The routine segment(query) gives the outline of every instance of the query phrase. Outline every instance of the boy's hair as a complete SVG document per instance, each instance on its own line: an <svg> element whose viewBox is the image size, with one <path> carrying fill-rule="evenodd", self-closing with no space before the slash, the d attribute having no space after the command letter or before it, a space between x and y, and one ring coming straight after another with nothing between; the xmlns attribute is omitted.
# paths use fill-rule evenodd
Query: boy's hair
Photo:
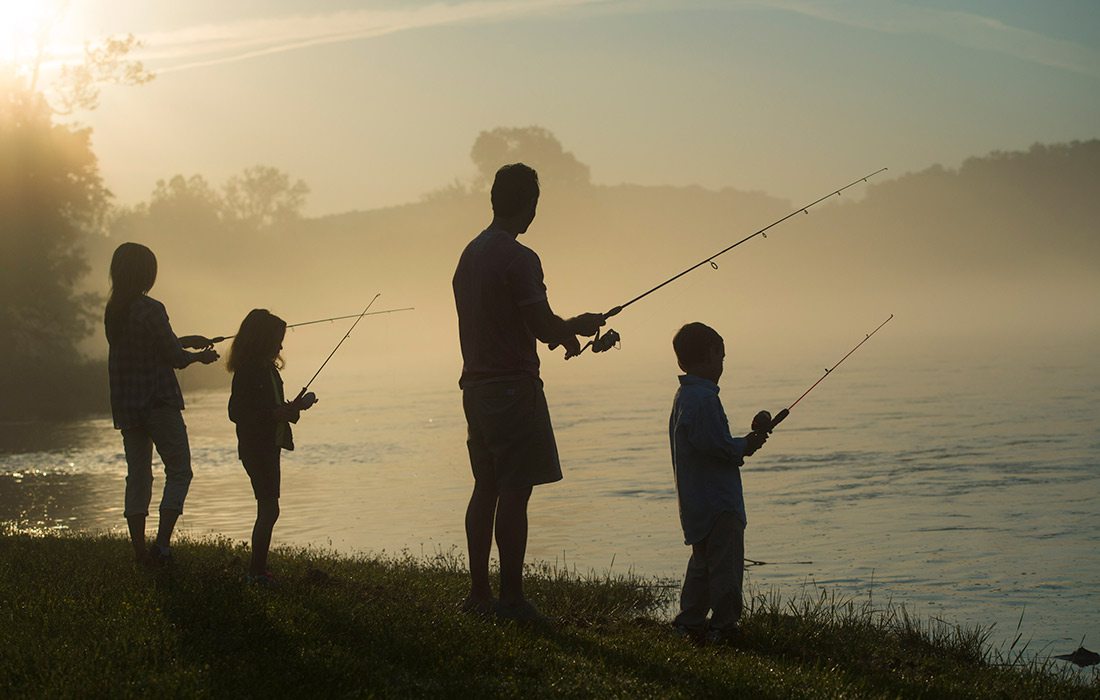
<svg viewBox="0 0 1100 700"><path fill-rule="evenodd" d="M285 363L278 351L285 334L286 322L265 309L252 309L244 319L234 339L226 361L226 370L232 373L247 365L273 363L277 369L282 369Z"/></svg>
<svg viewBox="0 0 1100 700"><path fill-rule="evenodd" d="M149 291L155 282L157 274L157 260L151 249L138 243L126 242L119 245L114 252L110 266L111 293L105 309L104 320L107 335L109 342L118 336L125 326L126 313L132 301Z"/></svg>
<svg viewBox="0 0 1100 700"><path fill-rule="evenodd" d="M683 369L706 361L709 352L712 348L724 346L723 337L712 328L700 322L691 322L681 327L674 337L672 342L679 366Z"/></svg>
<svg viewBox="0 0 1100 700"><path fill-rule="evenodd" d="M537 200L540 191L537 173L534 169L522 163L503 165L496 173L491 192L491 201L494 214L506 217L518 216L533 200Z"/></svg>

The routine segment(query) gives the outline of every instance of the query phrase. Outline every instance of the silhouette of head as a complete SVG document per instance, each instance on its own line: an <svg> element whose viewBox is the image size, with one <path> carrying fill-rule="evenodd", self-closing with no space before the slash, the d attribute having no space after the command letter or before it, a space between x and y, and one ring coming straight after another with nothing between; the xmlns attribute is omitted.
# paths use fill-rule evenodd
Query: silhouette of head
<svg viewBox="0 0 1100 700"><path fill-rule="evenodd" d="M246 315L233 341L226 363L227 371L234 372L244 366L273 364L280 369L285 365L280 353L287 325L285 321L265 309L254 309Z"/></svg>
<svg viewBox="0 0 1100 700"><path fill-rule="evenodd" d="M684 372L708 379L717 383L723 371L723 362L725 354L723 338L712 328L700 322L693 322L683 325L673 338L673 346L679 366Z"/></svg>
<svg viewBox="0 0 1100 700"><path fill-rule="evenodd" d="M516 163L503 166L497 171L491 191L491 200L495 221L507 227L509 231L519 234L526 232L535 215L540 191L537 171L522 163Z"/></svg>
<svg viewBox="0 0 1100 700"><path fill-rule="evenodd" d="M122 328L126 311L133 300L149 291L155 283L157 272L157 260L151 249L138 243L126 242L118 246L113 255L110 267L111 292L105 310L105 323L108 339L113 339Z"/></svg>
<svg viewBox="0 0 1100 700"><path fill-rule="evenodd" d="M131 297L148 292L154 284L157 276L157 260L151 249L138 243L126 242L118 246L113 255L110 270L112 289L112 297L121 296Z"/></svg>

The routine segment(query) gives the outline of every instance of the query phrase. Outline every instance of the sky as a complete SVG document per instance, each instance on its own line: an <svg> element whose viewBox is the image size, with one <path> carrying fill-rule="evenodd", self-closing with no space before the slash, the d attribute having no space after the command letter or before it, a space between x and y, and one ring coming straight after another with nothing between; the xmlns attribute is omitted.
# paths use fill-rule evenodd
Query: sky
<svg viewBox="0 0 1100 700"><path fill-rule="evenodd" d="M78 54L82 42L131 32L145 43L138 55L158 77L146 86L105 88L99 109L78 118L91 127L106 182L123 205L146 199L158 178L199 173L217 184L252 164L274 165L311 186L307 214L318 215L402 204L475 173L468 153L479 132L501 126L545 126L591 170L593 182L735 187L802 201L886 165L894 176L938 163L954 167L971 155L1100 136L1100 2L838 0L834 2L647 0L475 0L449 2L376 2L72 0L56 11L44 79ZM32 3L0 0L2 56L19 55L29 15L61 0Z"/></svg>

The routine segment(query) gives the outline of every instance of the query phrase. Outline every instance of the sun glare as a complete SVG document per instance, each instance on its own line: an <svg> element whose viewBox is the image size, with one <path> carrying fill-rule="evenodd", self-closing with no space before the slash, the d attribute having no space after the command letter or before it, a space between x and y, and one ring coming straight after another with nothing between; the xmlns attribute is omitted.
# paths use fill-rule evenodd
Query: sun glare
<svg viewBox="0 0 1100 700"><path fill-rule="evenodd" d="M40 44L48 41L54 24L60 19L60 9L55 2L47 0L0 0L0 64L21 72L28 70L36 59Z"/></svg>

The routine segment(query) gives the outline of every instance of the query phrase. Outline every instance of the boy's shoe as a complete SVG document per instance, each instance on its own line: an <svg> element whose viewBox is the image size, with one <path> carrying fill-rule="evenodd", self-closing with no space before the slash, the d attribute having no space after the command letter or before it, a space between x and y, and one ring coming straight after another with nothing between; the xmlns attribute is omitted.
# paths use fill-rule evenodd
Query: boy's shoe
<svg viewBox="0 0 1100 700"><path fill-rule="evenodd" d="M478 617L488 617L494 614L495 609L499 602L496 598L480 599L467 596L461 603L459 608L462 613Z"/></svg>
<svg viewBox="0 0 1100 700"><path fill-rule="evenodd" d="M697 644L703 642L703 631L700 629L693 629L681 624L674 624L672 625L674 634L680 638Z"/></svg>
<svg viewBox="0 0 1100 700"><path fill-rule="evenodd" d="M512 603L507 603L498 600L494 605L494 612L499 619L509 620L523 624L548 624L548 619L526 599Z"/></svg>
<svg viewBox="0 0 1100 700"><path fill-rule="evenodd" d="M705 643L708 645L734 645L742 639L742 634L739 626L734 625L730 627L722 629L708 629L705 635Z"/></svg>
<svg viewBox="0 0 1100 700"><path fill-rule="evenodd" d="M171 566L173 562L171 551L165 551L155 543L150 546L145 562L150 568L167 568Z"/></svg>
<svg viewBox="0 0 1100 700"><path fill-rule="evenodd" d="M260 574L254 574L250 573L246 574L246 582L251 585L266 588L273 589L279 586L278 582L271 572L266 571Z"/></svg>

